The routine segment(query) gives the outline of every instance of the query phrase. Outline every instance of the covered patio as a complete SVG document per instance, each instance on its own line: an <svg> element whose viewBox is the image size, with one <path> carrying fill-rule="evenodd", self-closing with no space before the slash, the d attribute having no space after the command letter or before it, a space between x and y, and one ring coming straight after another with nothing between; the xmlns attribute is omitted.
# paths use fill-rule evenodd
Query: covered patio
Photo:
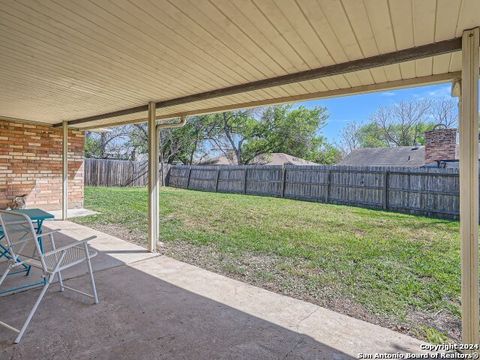
<svg viewBox="0 0 480 360"><path fill-rule="evenodd" d="M85 130L142 122L148 123L149 185L148 252L102 234L98 243L91 243L103 253L96 260L98 286L101 302L98 306L83 306L67 297L50 294L22 344L10 346L8 332L0 330L3 353L25 358L42 353L45 357L98 358L163 358L262 357L349 358L363 352L420 351L417 340L304 303L257 289L155 254L159 240L159 160L158 128L181 125L187 116L272 104L345 95L452 81L452 94L460 98L460 207L462 247L462 334L464 343L479 343L478 237L478 103L480 2L476 0L450 1L294 1L264 1L57 2L3 1L0 17L2 70L0 100L0 205L5 206L14 192L25 191L35 207L61 208L63 221L68 219L68 208L81 206L83 195L81 142ZM34 291L0 298L8 322L20 319ZM88 230L64 221L68 236L76 240ZM86 279L79 274L71 274L80 286ZM57 327L61 316L64 327Z"/></svg>
<svg viewBox="0 0 480 360"><path fill-rule="evenodd" d="M49 228L60 228L64 235L60 242L66 242L92 235L98 236L90 245L100 253L93 261L101 303L93 306L84 297L71 292L58 293L58 284L54 285L42 304L26 336L19 345L12 345L13 333L0 327L0 357L18 359L40 358L45 359L152 359L193 358L197 359L232 358L292 359L300 358L341 359L357 358L358 353L395 352L419 352L421 342L405 335L319 307L315 305L267 291L199 268L167 257L149 253L145 249L114 237L68 221L48 222ZM29 309L39 293L37 289L1 298L2 308L11 310L3 313L2 320L12 324L20 324L25 318L25 309ZM85 268L65 275L67 284L80 289L89 289L89 279Z"/></svg>

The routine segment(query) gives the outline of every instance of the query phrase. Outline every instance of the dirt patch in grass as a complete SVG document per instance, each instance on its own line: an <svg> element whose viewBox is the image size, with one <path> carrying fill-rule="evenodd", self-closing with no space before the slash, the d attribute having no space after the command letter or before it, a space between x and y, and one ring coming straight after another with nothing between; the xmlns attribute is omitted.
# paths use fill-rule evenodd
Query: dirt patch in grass
<svg viewBox="0 0 480 360"><path fill-rule="evenodd" d="M130 230L125 227L115 224L90 223L87 226L94 229L111 235L127 241L146 248L147 239L145 235L145 232L137 230Z"/></svg>
<svg viewBox="0 0 480 360"><path fill-rule="evenodd" d="M449 337L458 341L460 341L461 337L461 321L459 317L454 317L450 314L446 312L442 311L438 311L434 314L430 314L425 312L415 311L417 312L411 312L408 317L408 321L417 325L416 329L413 335L419 337L425 338L424 334L425 330L421 324L429 324L427 325L430 329L443 334L448 334ZM415 333L420 329L420 334ZM433 340L429 339L431 341Z"/></svg>
<svg viewBox="0 0 480 360"><path fill-rule="evenodd" d="M339 288L328 286L313 285L306 274L312 269L300 262L271 255L243 254L239 257L218 251L214 246L197 246L182 242L168 242L162 246L161 253L176 259L268 290L318 305L346 315L398 331L416 337L425 338L424 332L421 328L422 324L429 324L443 332L449 333L450 337L459 339L460 335L458 331L459 325L456 320L447 314L443 314L435 319L423 313L412 313L406 322L400 325L398 321L384 316L375 315L359 303L347 297L339 295ZM292 273L291 269L296 269L296 276Z"/></svg>

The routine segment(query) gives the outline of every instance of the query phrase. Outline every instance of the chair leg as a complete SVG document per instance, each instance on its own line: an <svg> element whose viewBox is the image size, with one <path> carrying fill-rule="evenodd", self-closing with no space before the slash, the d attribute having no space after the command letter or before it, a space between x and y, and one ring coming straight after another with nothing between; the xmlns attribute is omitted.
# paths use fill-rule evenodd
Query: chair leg
<svg viewBox="0 0 480 360"><path fill-rule="evenodd" d="M60 271L58 271L58 278L60 286L60 291L63 292L64 292L65 288L64 289L63 278Z"/></svg>
<svg viewBox="0 0 480 360"><path fill-rule="evenodd" d="M12 269L12 265L10 263L7 268L3 274L2 275L0 279L0 287L1 285L7 276L8 274L11 270Z"/></svg>
<svg viewBox="0 0 480 360"><path fill-rule="evenodd" d="M53 276L50 276L48 280L44 286L43 287L41 292L27 318L18 335L14 341L15 344L18 344L23 336L32 318L35 313L45 294L50 284L51 280L53 280Z"/></svg>
<svg viewBox="0 0 480 360"><path fill-rule="evenodd" d="M88 269L90 277L93 295L94 297L94 303L97 304L99 303L94 277L93 272L88 246L86 243L84 244L85 248L86 256Z"/></svg>

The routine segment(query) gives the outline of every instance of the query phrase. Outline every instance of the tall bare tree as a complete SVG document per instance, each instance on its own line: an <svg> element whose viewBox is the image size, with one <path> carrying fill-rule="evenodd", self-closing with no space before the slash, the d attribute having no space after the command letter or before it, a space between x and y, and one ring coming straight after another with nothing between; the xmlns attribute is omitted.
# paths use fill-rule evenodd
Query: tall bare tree
<svg viewBox="0 0 480 360"><path fill-rule="evenodd" d="M363 147L380 147L411 146L424 143L424 132L430 130L437 124L442 124L449 128L457 127L458 123L458 104L456 100L451 98L440 98L435 98L415 100L410 100L402 101L393 105L383 106L373 113L369 122L363 124L355 123L350 123L343 129L341 139L341 144L345 153L350 153L353 149Z"/></svg>
<svg viewBox="0 0 480 360"><path fill-rule="evenodd" d="M371 121L376 124L381 131L381 135L386 143L390 146L412 146L417 144L426 129L425 125L431 123L430 114L432 103L430 100L424 99L422 100L402 101L391 106L384 106L379 108L371 117Z"/></svg>
<svg viewBox="0 0 480 360"><path fill-rule="evenodd" d="M341 134L340 147L344 156L356 149L361 147L362 145L360 134L361 129L362 125L357 122L354 121L350 122L342 129Z"/></svg>
<svg viewBox="0 0 480 360"><path fill-rule="evenodd" d="M458 127L458 100L454 98L446 98L442 98L434 99L431 104L431 108L430 112L432 117L433 122L436 124L442 124L449 128L454 128Z"/></svg>

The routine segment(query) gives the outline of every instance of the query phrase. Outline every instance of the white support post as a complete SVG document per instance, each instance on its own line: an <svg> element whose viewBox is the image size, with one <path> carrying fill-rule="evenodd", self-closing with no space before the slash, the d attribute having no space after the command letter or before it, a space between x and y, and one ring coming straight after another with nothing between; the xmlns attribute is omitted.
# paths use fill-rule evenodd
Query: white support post
<svg viewBox="0 0 480 360"><path fill-rule="evenodd" d="M462 341L466 344L479 344L479 307L478 242L479 215L478 146L478 92L479 70L479 27L471 30L464 31L462 38L462 74L460 104L460 175L460 222L461 244L461 265L462 269L461 284Z"/></svg>
<svg viewBox="0 0 480 360"><path fill-rule="evenodd" d="M148 104L148 147L149 151L148 178L148 190L149 194L148 201L148 228L149 252L155 252L159 235L159 166L159 150L158 137L156 127L156 105L153 101Z"/></svg>
<svg viewBox="0 0 480 360"><path fill-rule="evenodd" d="M68 200L68 124L65 120L62 125L63 135L63 144L62 159L63 163L62 170L62 220L67 220Z"/></svg>

